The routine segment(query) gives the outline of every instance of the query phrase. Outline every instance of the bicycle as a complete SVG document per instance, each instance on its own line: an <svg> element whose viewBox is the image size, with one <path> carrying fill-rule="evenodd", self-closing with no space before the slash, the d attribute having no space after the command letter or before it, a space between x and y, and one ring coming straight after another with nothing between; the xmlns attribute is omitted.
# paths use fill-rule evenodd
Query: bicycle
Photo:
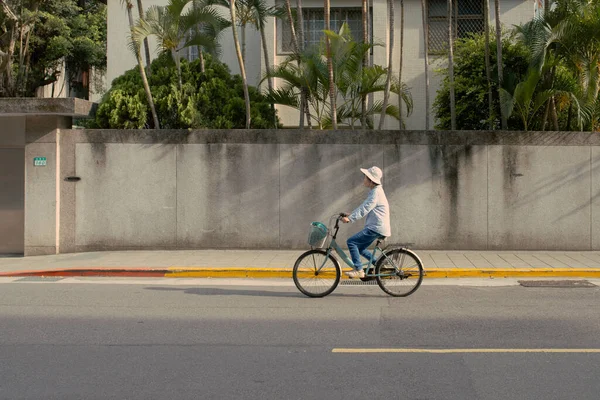
<svg viewBox="0 0 600 400"><path fill-rule="evenodd" d="M329 223L330 227L332 219L336 218L333 234L329 228L320 222L312 222L308 241L312 249L299 256L295 263L293 270L293 280L299 291L310 297L325 297L334 291L340 282L341 272L340 265L332 250L349 266L354 268L353 262L335 240L339 230L339 221L347 214L340 214L331 216ZM367 267L365 271L365 277L359 279L366 281L375 279L379 287L386 293L395 297L405 297L415 292L422 283L423 275L423 265L418 255L403 245L394 245L381 249L380 244L386 239L382 236L377 240ZM328 235L332 235L329 245L325 247ZM404 267L404 260L411 260L408 265ZM382 255L376 257L378 250Z"/></svg>

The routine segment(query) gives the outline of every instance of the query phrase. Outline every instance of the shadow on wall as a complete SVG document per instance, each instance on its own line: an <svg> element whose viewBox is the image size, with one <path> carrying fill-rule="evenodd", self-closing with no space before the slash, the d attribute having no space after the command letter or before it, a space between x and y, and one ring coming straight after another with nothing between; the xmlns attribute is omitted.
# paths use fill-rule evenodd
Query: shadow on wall
<svg viewBox="0 0 600 400"><path fill-rule="evenodd" d="M281 222L280 247L303 248L307 246L306 240L309 224L313 221L328 223L331 216L343 212L350 212L361 204L366 197L367 189L362 186L363 178L360 168L377 165L383 168L383 153L381 145L371 144L281 144L280 167L281 190L280 194ZM347 238L362 228L362 223L344 225L340 231L339 242L344 243Z"/></svg>

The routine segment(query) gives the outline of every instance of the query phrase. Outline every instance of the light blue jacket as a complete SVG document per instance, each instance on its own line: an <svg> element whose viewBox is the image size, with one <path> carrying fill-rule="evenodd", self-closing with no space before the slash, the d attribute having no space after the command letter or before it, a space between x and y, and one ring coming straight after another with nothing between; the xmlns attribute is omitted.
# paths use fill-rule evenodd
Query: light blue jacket
<svg viewBox="0 0 600 400"><path fill-rule="evenodd" d="M366 216L365 228L367 228L382 235L387 237L391 236L390 213L388 201L381 185L379 185L370 190L366 199L361 205L348 216L349 220L353 222Z"/></svg>

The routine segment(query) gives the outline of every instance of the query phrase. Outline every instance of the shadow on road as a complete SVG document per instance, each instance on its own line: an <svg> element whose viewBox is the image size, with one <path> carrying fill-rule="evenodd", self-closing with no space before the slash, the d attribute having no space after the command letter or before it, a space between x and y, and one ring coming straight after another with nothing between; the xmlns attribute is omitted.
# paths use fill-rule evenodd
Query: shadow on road
<svg viewBox="0 0 600 400"><path fill-rule="evenodd" d="M291 290L287 292L264 290L236 289L231 288L225 289L221 288L209 287L182 288L174 287L146 287L145 290L168 291L174 291L183 292L187 294L209 296L213 295L230 296L244 296L267 297L282 297L312 299L299 292ZM350 297L387 297L384 295L362 294L354 293ZM348 297L350 294L337 292L335 292L325 297Z"/></svg>
<svg viewBox="0 0 600 400"><path fill-rule="evenodd" d="M202 288L188 288L166 287L147 287L146 290L171 291L182 291L186 294L201 295L224 295L247 296L270 297L305 297L301 293L289 292L283 292L260 290L236 289L226 289L210 287Z"/></svg>

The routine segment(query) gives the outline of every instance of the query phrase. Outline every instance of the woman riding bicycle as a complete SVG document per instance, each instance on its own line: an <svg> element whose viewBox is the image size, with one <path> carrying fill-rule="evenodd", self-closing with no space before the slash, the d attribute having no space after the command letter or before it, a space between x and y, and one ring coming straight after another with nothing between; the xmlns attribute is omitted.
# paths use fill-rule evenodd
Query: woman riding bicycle
<svg viewBox="0 0 600 400"><path fill-rule="evenodd" d="M349 215L342 218L342 222L347 223L352 223L366 216L365 226L363 230L354 235L347 240L347 243L355 269L345 273L352 278L361 278L365 277L360 256L363 255L366 259L371 259L371 254L367 249L376 239L384 237L389 237L391 234L389 205L384 191L381 185L382 172L380 168L374 166L367 169L360 169L364 176L363 185L370 189L367 197L364 202Z"/></svg>

